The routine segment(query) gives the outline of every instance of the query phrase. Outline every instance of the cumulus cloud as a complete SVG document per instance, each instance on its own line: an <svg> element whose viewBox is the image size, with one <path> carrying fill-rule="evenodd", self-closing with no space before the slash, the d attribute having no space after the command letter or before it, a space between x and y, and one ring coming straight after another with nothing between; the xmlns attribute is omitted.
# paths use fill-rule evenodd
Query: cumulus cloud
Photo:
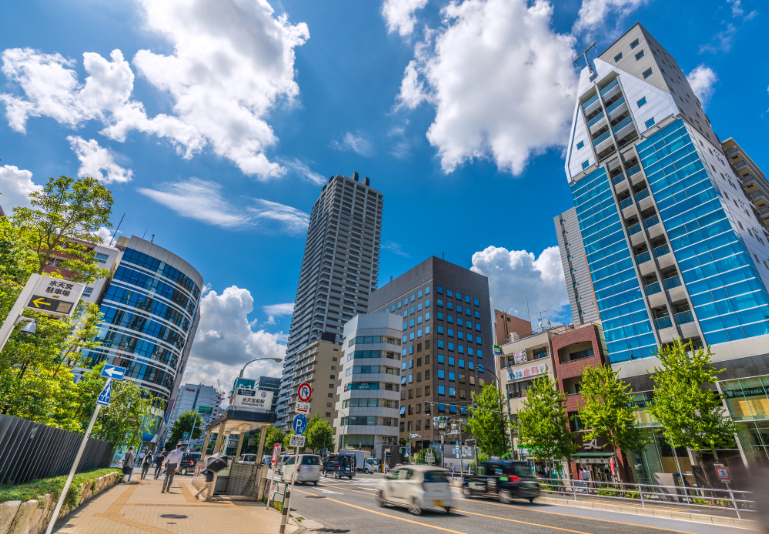
<svg viewBox="0 0 769 534"><path fill-rule="evenodd" d="M162 184L159 189L139 188L139 192L175 211L182 216L198 220L208 224L230 229L255 229L270 233L300 234L306 230L310 218L305 212L289 206L257 198L246 199L246 204L236 204L224 198L221 184L196 178L186 180Z"/></svg>
<svg viewBox="0 0 769 534"><path fill-rule="evenodd" d="M133 174L131 170L123 168L115 162L115 156L109 149L101 147L96 140L91 139L87 141L79 137L73 136L68 136L67 140L80 161L81 165L77 176L95 178L104 183L111 183L116 182L123 183L131 180Z"/></svg>
<svg viewBox="0 0 769 534"><path fill-rule="evenodd" d="M452 2L442 10L444 24L438 29L426 32L425 39L415 47L415 58L407 66L398 99L398 106L412 108L425 102L435 107L436 116L426 135L429 141L437 149L442 168L446 174L472 159L490 157L502 171L520 174L531 156L564 143L572 117L577 79L572 64L575 40L572 36L555 33L552 29L552 5L543 0L530 3L525 0L466 0L462 3Z"/></svg>
<svg viewBox="0 0 769 534"><path fill-rule="evenodd" d="M734 44L734 40L744 27L746 23L755 18L759 13L754 10L746 14L743 8L740 0L726 0L731 9L731 19L727 19L722 21L726 28L712 36L709 42L700 46L700 53L709 52L714 53L729 52Z"/></svg>
<svg viewBox="0 0 769 534"><path fill-rule="evenodd" d="M363 157L369 157L375 155L374 146L363 134L357 133L346 132L341 141L332 141L332 147L340 151L352 151Z"/></svg>
<svg viewBox="0 0 769 534"><path fill-rule="evenodd" d="M508 250L504 248L491 246L472 255L472 270L486 276L489 280L492 307L528 320L527 303L531 313L548 310L547 316L554 318L564 313L564 307L569 304L560 254L557 246L549 247L542 251L538 257L533 253L522 250ZM531 320L535 323L534 315Z"/></svg>
<svg viewBox="0 0 769 534"><path fill-rule="evenodd" d="M254 330L247 317L254 310L254 299L247 289L232 286L227 288L220 294L215 291L209 291L200 301L201 318L184 377L185 382L215 384L217 377L223 387L228 389L244 364L256 358L283 358L285 353L284 336L280 333L270 333L263 330ZM272 362L255 362L250 364L245 373L247 377L270 376L280 376L281 364Z"/></svg>
<svg viewBox="0 0 769 534"><path fill-rule="evenodd" d="M113 236L111 231L107 228L102 226L95 232L93 232L93 235L101 238L103 244L109 244Z"/></svg>
<svg viewBox="0 0 769 534"><path fill-rule="evenodd" d="M84 53L83 65L88 76L84 84L79 83L74 61L57 54L46 54L30 49L9 49L2 53L2 71L20 90L20 94L0 94L11 127L23 133L28 118L46 116L74 129L91 120L101 121L105 128L99 133L121 142L134 130L169 139L184 157L190 157L209 143L215 153L234 162L243 173L264 179L283 175L285 169L265 156L264 150L278 141L266 118L278 105L291 104L300 91L294 77L295 48L302 45L310 35L306 23L290 24L286 15L276 17L267 0L171 0L160 2L140 0L149 30L163 36L173 46L173 54L165 55L146 50L138 51L132 62L142 76L171 100L173 115L161 114L149 119L142 104L131 99L135 76L120 50L113 50L110 62L96 53Z"/></svg>
<svg viewBox="0 0 769 534"><path fill-rule="evenodd" d="M611 14L617 17L617 26L620 26L623 18L642 5L648 2L648 0L583 0L577 19L572 29L575 33L592 31L604 26L606 20Z"/></svg>
<svg viewBox="0 0 769 534"><path fill-rule="evenodd" d="M267 314L271 316L283 316L292 315L294 308L294 303L292 302L290 303L285 303L275 304L263 306L263 311Z"/></svg>
<svg viewBox="0 0 769 534"><path fill-rule="evenodd" d="M15 166L5 165L0 168L0 204L6 214L10 214L13 207L30 207L29 194L43 188L31 182L32 172L27 170L22 170Z"/></svg>
<svg viewBox="0 0 769 534"><path fill-rule="evenodd" d="M695 94L699 99L704 109L714 91L714 86L718 79L717 75L711 68L704 65L699 65L688 74L687 78Z"/></svg>
<svg viewBox="0 0 769 534"><path fill-rule="evenodd" d="M419 9L421 9L427 4L427 0L385 0L381 9L381 13L387 23L388 33L393 33L397 31L401 37L408 37L413 31L417 21L414 12Z"/></svg>

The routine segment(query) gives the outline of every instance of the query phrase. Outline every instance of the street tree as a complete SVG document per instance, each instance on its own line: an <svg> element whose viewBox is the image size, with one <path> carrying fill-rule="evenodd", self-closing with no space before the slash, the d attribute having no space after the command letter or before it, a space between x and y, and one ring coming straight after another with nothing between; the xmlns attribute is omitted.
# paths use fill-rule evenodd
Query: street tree
<svg viewBox="0 0 769 534"><path fill-rule="evenodd" d="M267 433L265 437L265 441L264 448L265 451L271 451L276 443L280 443L282 444L285 437L285 433L277 427L271 426L267 428Z"/></svg>
<svg viewBox="0 0 769 534"><path fill-rule="evenodd" d="M570 417L567 416L565 405L566 401L564 393L558 390L556 382L546 375L534 380L533 387L528 388L526 397L523 401L523 408L517 412L518 446L528 448L538 461L559 460L563 458L570 459L578 448L569 426Z"/></svg>
<svg viewBox="0 0 769 534"><path fill-rule="evenodd" d="M610 366L588 366L583 371L580 387L583 402L579 410L579 417L587 430L583 437L586 442L599 438L604 438L614 447L615 453L624 473L623 480L632 480L627 458L630 451L643 449L647 442L641 430L635 426L635 405L629 384L618 378L618 371L613 371Z"/></svg>
<svg viewBox="0 0 769 534"><path fill-rule="evenodd" d="M424 464L428 462L426 458L428 453L432 453L434 457L434 460L432 465L441 466L441 456L440 452L436 449L430 447L418 450L415 458L418 464Z"/></svg>
<svg viewBox="0 0 769 534"><path fill-rule="evenodd" d="M318 415L314 415L308 422L305 434L306 438L306 447L316 453L321 450L326 449L332 450L335 446L335 434L331 425L324 419Z"/></svg>
<svg viewBox="0 0 769 534"><path fill-rule="evenodd" d="M475 439L479 450L489 456L502 456L511 450L507 432L508 419L505 414L501 413L502 401L501 391L492 384L485 384L480 393L472 393L473 404L467 426Z"/></svg>
<svg viewBox="0 0 769 534"><path fill-rule="evenodd" d="M716 448L733 448L735 444L734 434L738 431L736 424L729 419L722 406L722 396L713 387L721 370L716 370L712 364L710 347L695 349L691 341L685 345L678 339L671 344L663 347L657 352L662 366L655 366L652 376L655 384L653 402L649 403L648 411L662 426L665 437L673 447L686 447L696 452L697 461L708 483L713 487L713 481L709 471L706 467L701 452L710 450L717 459Z"/></svg>
<svg viewBox="0 0 769 534"><path fill-rule="evenodd" d="M173 426L166 447L169 448L174 448L180 440L184 439L184 432L191 433L190 440L198 439L203 433L205 424L202 416L200 416L194 409L181 413ZM195 428L193 429L193 423Z"/></svg>

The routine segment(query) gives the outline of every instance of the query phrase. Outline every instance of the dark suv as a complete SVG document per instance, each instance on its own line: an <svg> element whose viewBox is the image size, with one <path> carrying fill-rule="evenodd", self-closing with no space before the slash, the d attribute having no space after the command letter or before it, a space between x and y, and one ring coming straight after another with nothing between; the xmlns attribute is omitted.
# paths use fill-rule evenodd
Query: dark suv
<svg viewBox="0 0 769 534"><path fill-rule="evenodd" d="M195 466L201 457L201 452L192 452L190 453L184 453L180 464L177 469L177 473L182 475L193 474L195 470Z"/></svg>
<svg viewBox="0 0 769 534"><path fill-rule="evenodd" d="M492 460L481 463L475 475L466 476L463 480L462 487L463 494L467 499L477 496L498 498L502 503L510 503L514 498L527 499L531 502L541 494L539 484L532 474L529 465L525 462L520 462L500 460Z"/></svg>
<svg viewBox="0 0 769 534"><path fill-rule="evenodd" d="M354 455L336 454L332 454L325 459L322 466L322 471L324 476L332 476L335 478L341 478L346 476L351 480L355 474L356 470L356 459Z"/></svg>

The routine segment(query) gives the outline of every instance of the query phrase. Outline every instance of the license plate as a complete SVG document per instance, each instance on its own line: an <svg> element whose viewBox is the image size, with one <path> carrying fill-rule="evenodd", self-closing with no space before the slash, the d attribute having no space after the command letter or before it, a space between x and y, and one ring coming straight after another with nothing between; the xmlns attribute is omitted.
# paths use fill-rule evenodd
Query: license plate
<svg viewBox="0 0 769 534"><path fill-rule="evenodd" d="M434 503L435 507L441 507L441 508L445 507L443 501L439 500L434 501Z"/></svg>

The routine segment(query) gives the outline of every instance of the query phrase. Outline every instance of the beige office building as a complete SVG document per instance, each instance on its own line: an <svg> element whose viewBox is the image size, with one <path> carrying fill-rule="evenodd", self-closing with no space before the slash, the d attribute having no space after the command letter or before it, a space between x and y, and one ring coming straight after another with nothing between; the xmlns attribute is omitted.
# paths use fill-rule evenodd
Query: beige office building
<svg viewBox="0 0 769 534"><path fill-rule="evenodd" d="M337 415L336 404L339 399L337 388L339 384L339 374L341 370L341 346L329 341L319 340L298 351L296 361L291 395L287 412L292 415L296 413L297 398L296 393L299 385L304 382L309 383L313 390L308 418L318 415L332 425Z"/></svg>

